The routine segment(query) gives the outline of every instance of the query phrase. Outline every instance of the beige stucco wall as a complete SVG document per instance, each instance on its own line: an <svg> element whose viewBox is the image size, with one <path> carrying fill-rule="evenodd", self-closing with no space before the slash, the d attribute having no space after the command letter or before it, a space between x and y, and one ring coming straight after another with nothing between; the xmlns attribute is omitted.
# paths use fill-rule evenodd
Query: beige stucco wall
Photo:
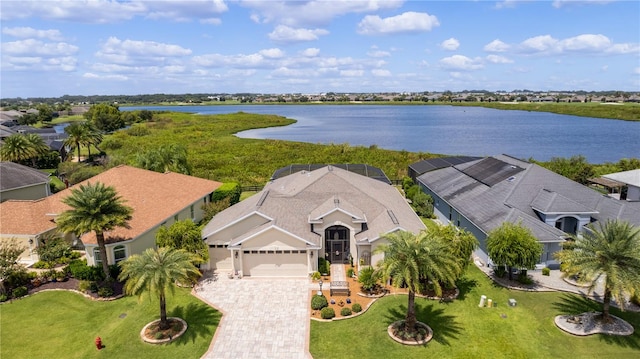
<svg viewBox="0 0 640 359"><path fill-rule="evenodd" d="M26 187L5 191L0 192L0 203L10 199L19 200L35 200L40 199L46 197L50 194L49 191L48 183L44 183L33 186Z"/></svg>
<svg viewBox="0 0 640 359"><path fill-rule="evenodd" d="M181 221L187 219L192 219L191 212L191 204L175 215L173 215L157 225L153 227L148 231L129 241L110 244L106 245L108 264L114 264L114 256L113 249L118 245L124 245L126 249L127 258L128 257L134 254L142 254L147 248L156 248L156 235L159 229L162 225L166 226L170 226L177 221ZM201 207L204 202L204 199L200 199L193 203L193 210L196 223L201 220L204 212ZM87 265L95 265L94 249L97 248L97 244L85 244L86 249Z"/></svg>
<svg viewBox="0 0 640 359"><path fill-rule="evenodd" d="M261 216L256 214L254 214L236 223L207 238L207 244L223 244L227 243L231 240L255 228L268 222L268 220Z"/></svg>
<svg viewBox="0 0 640 359"><path fill-rule="evenodd" d="M288 234L276 229L272 228L242 243L242 250L283 250L302 249L306 249L306 243Z"/></svg>

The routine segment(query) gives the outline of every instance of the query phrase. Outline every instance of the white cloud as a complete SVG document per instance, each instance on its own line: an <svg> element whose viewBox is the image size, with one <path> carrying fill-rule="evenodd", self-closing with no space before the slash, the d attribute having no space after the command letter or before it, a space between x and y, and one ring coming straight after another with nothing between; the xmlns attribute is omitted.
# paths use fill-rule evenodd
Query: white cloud
<svg viewBox="0 0 640 359"><path fill-rule="evenodd" d="M558 54L570 52L575 52L595 54L626 54L640 51L640 45L637 43L625 43L615 44L607 37L601 34L584 34L562 40L556 39L549 35L543 35L530 38L520 43L519 50L525 53L554 54Z"/></svg>
<svg viewBox="0 0 640 359"><path fill-rule="evenodd" d="M488 61L495 64L502 64L513 63L513 61L503 56L495 55L491 54L486 57L487 61Z"/></svg>
<svg viewBox="0 0 640 359"><path fill-rule="evenodd" d="M190 55L192 51L177 45L154 42L154 41L121 40L116 37L110 37L105 44L102 45L101 53L110 54L145 55L143 56L183 56Z"/></svg>
<svg viewBox="0 0 640 359"><path fill-rule="evenodd" d="M367 15L358 25L358 33L365 35L371 35L416 32L424 32L429 31L434 27L439 26L439 22L436 16L430 15L428 13L408 12L402 13L404 14L386 18L382 18L376 15Z"/></svg>
<svg viewBox="0 0 640 359"><path fill-rule="evenodd" d="M239 5L252 9L251 20L257 23L273 23L286 25L292 27L317 26L323 26L329 24L333 18L352 13L362 13L373 12L386 9L392 9L400 7L404 2L403 0L367 0L363 1L347 0L312 0L308 1L241 1Z"/></svg>
<svg viewBox="0 0 640 359"><path fill-rule="evenodd" d="M315 29L293 28L283 25L278 25L273 32L269 33L268 36L271 40L278 42L289 43L299 42L310 41L318 40L319 36L327 35L330 33L326 30L322 29Z"/></svg>
<svg viewBox="0 0 640 359"><path fill-rule="evenodd" d="M386 51L378 50L374 50L367 52L367 55L371 57L378 58L387 57L391 56L391 53Z"/></svg>
<svg viewBox="0 0 640 359"><path fill-rule="evenodd" d="M468 71L477 70L483 68L482 60L478 58L474 59L461 55L452 55L454 56L444 58L439 61L440 65L446 70L455 71Z"/></svg>
<svg viewBox="0 0 640 359"><path fill-rule="evenodd" d="M497 39L484 46L484 51L489 52L506 52L510 47L509 45L505 43L498 39Z"/></svg>
<svg viewBox="0 0 640 359"><path fill-rule="evenodd" d="M269 62L274 60L267 59L262 55L258 53L246 55L245 54L231 55L211 54L196 56L194 56L192 60L194 64L204 67L219 67L242 68L270 68L274 66Z"/></svg>
<svg viewBox="0 0 640 359"><path fill-rule="evenodd" d="M639 75L640 75L640 67L636 67L635 69L634 67L633 73Z"/></svg>
<svg viewBox="0 0 640 359"><path fill-rule="evenodd" d="M215 25L221 25L222 23L221 19L217 18L210 18L206 19L202 19L201 18L200 23L204 24Z"/></svg>
<svg viewBox="0 0 640 359"><path fill-rule="evenodd" d="M381 69L374 69L372 70L371 71L372 75L376 77L389 77L391 76L391 72L389 70Z"/></svg>
<svg viewBox="0 0 640 359"><path fill-rule="evenodd" d="M144 3L148 8L147 17L151 19L166 19L177 22L185 22L190 21L195 18L205 20L216 17L211 15L218 15L227 11L228 7L223 0L191 0L187 1L181 0L164 0L162 1L149 1Z"/></svg>
<svg viewBox="0 0 640 359"><path fill-rule="evenodd" d="M46 43L39 40L31 39L23 40L2 43L2 51L4 54L15 55L31 56L35 55L40 56L53 56L68 55L76 53L79 49L77 46L62 42L54 43Z"/></svg>
<svg viewBox="0 0 640 359"><path fill-rule="evenodd" d="M460 45L459 41L453 37L442 42L440 46L444 49L448 51L454 51L458 49Z"/></svg>
<svg viewBox="0 0 640 359"><path fill-rule="evenodd" d="M305 57L315 57L319 55L320 51L320 49L316 48L307 48L301 52L301 55Z"/></svg>
<svg viewBox="0 0 640 359"><path fill-rule="evenodd" d="M554 0L551 5L555 8L560 8L564 6L575 5L595 4L600 5L607 4L613 2L613 0Z"/></svg>
<svg viewBox="0 0 640 359"><path fill-rule="evenodd" d="M344 70L340 71L340 76L349 77L361 77L364 75L364 71L362 70Z"/></svg>
<svg viewBox="0 0 640 359"><path fill-rule="evenodd" d="M285 53L281 50L277 48L272 48L270 49L266 49L259 51L259 54L265 57L266 58L270 58L274 59L281 58L285 56Z"/></svg>
<svg viewBox="0 0 640 359"><path fill-rule="evenodd" d="M59 41L63 40L62 33L58 30L53 29L47 30L39 30L29 27L16 27L10 28L5 26L2 30L3 34L19 38L34 38L45 39L53 41Z"/></svg>

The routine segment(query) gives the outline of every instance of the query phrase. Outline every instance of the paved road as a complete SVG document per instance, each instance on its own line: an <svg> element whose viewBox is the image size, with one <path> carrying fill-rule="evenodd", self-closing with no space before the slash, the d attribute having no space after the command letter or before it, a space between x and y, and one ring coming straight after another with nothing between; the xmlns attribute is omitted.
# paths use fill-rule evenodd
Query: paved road
<svg viewBox="0 0 640 359"><path fill-rule="evenodd" d="M310 326L309 302L310 284L308 279L268 279L254 278L230 279L222 275L215 280L207 280L197 287L195 294L223 313L222 321L218 327L209 350L203 357L207 359L238 359L242 358L289 359L302 359L311 358L308 349L308 342Z"/></svg>

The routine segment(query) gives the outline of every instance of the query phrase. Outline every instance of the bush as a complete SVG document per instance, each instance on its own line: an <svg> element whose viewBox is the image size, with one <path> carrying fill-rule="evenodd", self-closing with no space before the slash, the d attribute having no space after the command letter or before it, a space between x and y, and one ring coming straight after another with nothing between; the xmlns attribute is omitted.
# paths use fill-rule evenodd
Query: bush
<svg viewBox="0 0 640 359"><path fill-rule="evenodd" d="M28 289L24 286L22 286L15 288L13 291L13 297L16 298L22 297L26 295L28 293Z"/></svg>
<svg viewBox="0 0 640 359"><path fill-rule="evenodd" d="M216 202L224 199L229 197L230 205L234 205L240 201L241 193L241 188L239 184L234 182L225 183L215 190L212 195L212 202Z"/></svg>
<svg viewBox="0 0 640 359"><path fill-rule="evenodd" d="M69 269L73 277L79 280L95 281L100 280L104 277L101 268L89 266L86 264L86 260L75 260L69 263Z"/></svg>
<svg viewBox="0 0 640 359"><path fill-rule="evenodd" d="M310 274L311 279L316 281L320 279L321 277L321 276L320 272L316 271Z"/></svg>
<svg viewBox="0 0 640 359"><path fill-rule="evenodd" d="M547 276L551 275L550 274L550 269L548 267L544 267L543 269L542 267L542 275Z"/></svg>
<svg viewBox="0 0 640 359"><path fill-rule="evenodd" d="M3 302L7 301L8 299L7 295L3 293L4 294L0 294L0 303Z"/></svg>
<svg viewBox="0 0 640 359"><path fill-rule="evenodd" d="M506 270L505 270L504 266L495 266L493 270L494 275L499 278L503 278L506 274Z"/></svg>
<svg viewBox="0 0 640 359"><path fill-rule="evenodd" d="M352 308L353 312L358 313L362 311L362 306L358 303L354 303L352 306Z"/></svg>
<svg viewBox="0 0 640 359"><path fill-rule="evenodd" d="M314 295L312 298L311 302L311 306L313 310L319 310L324 308L328 306L328 302L325 296L321 295Z"/></svg>
<svg viewBox="0 0 640 359"><path fill-rule="evenodd" d="M109 297L113 295L114 293L113 288L112 290L111 286L102 286L104 287L100 287L97 292L99 297Z"/></svg>
<svg viewBox="0 0 640 359"><path fill-rule="evenodd" d="M352 310L350 309L351 308L345 307L341 309L341 316L350 316L352 314Z"/></svg>
<svg viewBox="0 0 640 359"><path fill-rule="evenodd" d="M52 269L55 264L50 262L46 262L41 260L35 263L34 263L32 267L36 269Z"/></svg>
<svg viewBox="0 0 640 359"><path fill-rule="evenodd" d="M529 285L533 284L533 280L526 274L526 271L522 271L522 272L518 274L518 279L517 277L518 282L522 284Z"/></svg>
<svg viewBox="0 0 640 359"><path fill-rule="evenodd" d="M320 273L330 275L330 262L327 260L323 258L318 258L318 269Z"/></svg>
<svg viewBox="0 0 640 359"><path fill-rule="evenodd" d="M346 275L350 278L354 276L354 269L352 268L348 268L347 271Z"/></svg>
<svg viewBox="0 0 640 359"><path fill-rule="evenodd" d="M90 281L85 280L81 280L78 285L78 290L82 292L87 292L91 290L92 286L92 282Z"/></svg>
<svg viewBox="0 0 640 359"><path fill-rule="evenodd" d="M377 284L378 279L373 268L371 267L366 267L359 271L358 281L361 285L363 290L369 292L375 288Z"/></svg>
<svg viewBox="0 0 640 359"><path fill-rule="evenodd" d="M334 309L329 307L326 307L321 310L321 315L322 319L331 319L335 317L335 313Z"/></svg>

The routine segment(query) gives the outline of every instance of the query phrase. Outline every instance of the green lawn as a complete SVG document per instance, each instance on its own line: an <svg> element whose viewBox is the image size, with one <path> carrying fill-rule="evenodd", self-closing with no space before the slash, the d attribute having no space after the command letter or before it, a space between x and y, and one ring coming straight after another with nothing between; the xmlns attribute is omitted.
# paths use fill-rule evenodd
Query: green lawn
<svg viewBox="0 0 640 359"><path fill-rule="evenodd" d="M586 337L575 337L559 330L552 321L556 315L594 310L599 310L600 305L576 295L553 292L549 293L533 293L509 290L495 285L473 265L459 284L461 291L460 299L449 303L416 298L418 318L431 326L434 331L434 339L425 346L415 347L404 346L395 342L388 337L386 328L392 322L405 316L407 297L403 295L382 297L366 313L356 318L329 323L311 321L310 351L315 359L328 358L474 358L635 358L640 357L640 314L615 310L611 312L625 319L636 328L636 332L628 337L598 335ZM497 303L496 308L478 308L478 302L482 293ZM515 308L506 305L509 298L515 298L518 304Z"/></svg>
<svg viewBox="0 0 640 359"><path fill-rule="evenodd" d="M89 300L78 294L64 291L44 292L0 306L0 358L92 358L96 357L137 359L142 358L199 358L207 351L222 314L188 293L187 289L177 289L174 296L169 296L167 304L168 315L181 317L187 321L189 327L185 334L174 342L166 345L153 345L142 342L139 335L142 328L149 322L159 318L159 308L158 301L147 296L140 301L135 297L126 297L112 302L98 302ZM102 338L105 348L98 352L93 341L99 336Z"/></svg>

